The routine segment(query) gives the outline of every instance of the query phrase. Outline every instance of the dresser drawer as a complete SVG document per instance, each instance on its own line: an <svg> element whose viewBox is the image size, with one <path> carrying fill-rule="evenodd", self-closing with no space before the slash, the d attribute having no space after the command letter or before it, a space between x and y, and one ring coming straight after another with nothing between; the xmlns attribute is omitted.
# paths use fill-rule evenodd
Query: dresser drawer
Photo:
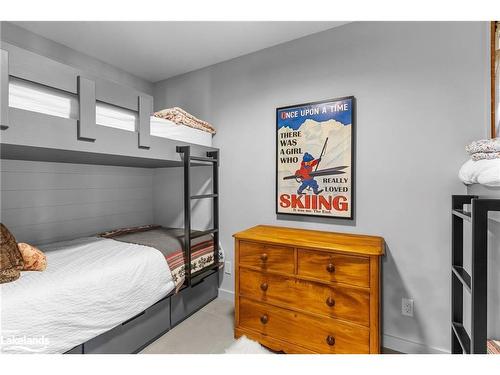
<svg viewBox="0 0 500 375"><path fill-rule="evenodd" d="M239 246L239 265L244 266L258 267L259 269L264 270L276 271L293 274L294 272L294 249L282 246L267 245L262 243L247 242L245 241L240 241Z"/></svg>
<svg viewBox="0 0 500 375"><path fill-rule="evenodd" d="M263 335L273 337L297 345L301 346L319 353L369 353L369 330L363 327L342 323L330 318L319 318L251 301L244 298L240 298L239 326L245 329L249 329L258 332Z"/></svg>
<svg viewBox="0 0 500 375"><path fill-rule="evenodd" d="M298 275L312 278L323 281L338 282L365 287L369 287L369 258L365 257L344 255L336 253L331 253L312 250L298 249Z"/></svg>
<svg viewBox="0 0 500 375"><path fill-rule="evenodd" d="M299 280L292 277L286 277L258 272L241 268L239 278L239 292L241 296L264 302L268 302L326 316L340 319L368 326L369 322L369 291L338 287L334 287L307 281Z"/></svg>

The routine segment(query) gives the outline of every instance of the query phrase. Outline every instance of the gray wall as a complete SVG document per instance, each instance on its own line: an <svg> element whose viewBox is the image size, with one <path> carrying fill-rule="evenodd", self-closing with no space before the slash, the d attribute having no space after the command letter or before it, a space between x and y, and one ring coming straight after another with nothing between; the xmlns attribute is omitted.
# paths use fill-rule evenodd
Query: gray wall
<svg viewBox="0 0 500 375"><path fill-rule="evenodd" d="M158 83L154 90L156 109L177 105L213 123L218 129L214 145L221 148L221 217L222 239L228 258L232 257L233 233L257 224L267 224L382 235L387 243L387 255L383 262L383 321L384 345L405 351L449 350L450 332L450 194L463 194L466 190L457 177L457 171L466 158L463 147L467 142L482 137L486 118L488 67L486 23L367 23L350 24L264 50ZM353 95L357 98L357 157L356 220L352 222L330 220L277 217L274 212L275 108L280 106L342 96ZM400 314L402 296L415 299L415 318L404 317ZM226 275L222 288L233 291L233 278Z"/></svg>
<svg viewBox="0 0 500 375"><path fill-rule="evenodd" d="M120 227L153 223L153 170L149 169L75 164L2 160L0 166L0 219L14 234L18 242L26 242L34 244L40 244L75 238L88 235L94 235L99 232Z"/></svg>
<svg viewBox="0 0 500 375"><path fill-rule="evenodd" d="M132 87L140 91L151 95L153 91L153 84L150 82L104 62L85 54L31 32L16 25L4 21L0 23L0 39L5 42L9 43L60 62L86 71L90 74L128 86Z"/></svg>

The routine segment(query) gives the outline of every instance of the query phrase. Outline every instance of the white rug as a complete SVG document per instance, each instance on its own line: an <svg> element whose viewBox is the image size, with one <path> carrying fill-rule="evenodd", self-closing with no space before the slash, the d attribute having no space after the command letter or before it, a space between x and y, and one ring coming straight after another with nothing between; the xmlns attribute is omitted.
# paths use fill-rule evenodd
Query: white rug
<svg viewBox="0 0 500 375"><path fill-rule="evenodd" d="M249 339L245 336L242 336L228 348L225 350L225 354L274 354L262 346L257 342Z"/></svg>

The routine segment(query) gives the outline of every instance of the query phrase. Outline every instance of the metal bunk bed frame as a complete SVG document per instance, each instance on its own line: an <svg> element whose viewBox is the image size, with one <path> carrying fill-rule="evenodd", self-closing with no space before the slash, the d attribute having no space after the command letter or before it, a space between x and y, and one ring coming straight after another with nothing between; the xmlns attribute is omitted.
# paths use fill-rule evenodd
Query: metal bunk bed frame
<svg viewBox="0 0 500 375"><path fill-rule="evenodd" d="M67 351L71 354L102 353L136 353L218 296L219 280L219 260L218 177L219 149L151 136L150 131L150 117L153 107L153 98L149 95L88 74L80 70L2 41L0 51L0 159L5 159L109 165L150 168L169 167L184 167L184 215L185 219L184 250L186 257L186 279L184 287L177 293L171 293L147 309L116 327ZM9 107L9 77L19 78L68 92L77 96L79 104L79 119L75 120ZM108 127L96 125L96 100L137 112L139 121L136 133ZM191 275L191 238L212 232L214 239L214 264ZM213 229L195 234L191 231L191 199L213 198ZM213 169L213 194L191 196L190 184L191 167L197 165L211 165Z"/></svg>
<svg viewBox="0 0 500 375"><path fill-rule="evenodd" d="M184 250L187 258L185 270L187 286L192 286L197 284L207 276L218 271L219 267L219 211L218 206L219 202L218 189L218 177L219 151L211 151L207 152L207 157L203 157L191 156L190 150L190 146L177 146L177 152L183 154L184 184ZM214 240L214 261L213 265L205 268L194 273L191 272L191 239L203 236L208 234L213 234ZM213 199L212 220L213 228L208 230L198 232L194 234L191 228L191 200L196 200L198 199ZM212 166L212 177L213 185L211 194L195 195L191 195L191 188L190 184L191 168L193 162L197 162L201 165Z"/></svg>

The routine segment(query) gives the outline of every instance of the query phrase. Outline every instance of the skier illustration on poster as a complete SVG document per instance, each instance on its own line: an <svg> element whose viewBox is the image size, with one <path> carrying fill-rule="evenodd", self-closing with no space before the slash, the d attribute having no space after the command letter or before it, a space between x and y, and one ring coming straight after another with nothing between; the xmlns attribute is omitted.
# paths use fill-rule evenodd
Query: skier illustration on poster
<svg viewBox="0 0 500 375"><path fill-rule="evenodd" d="M328 138L326 138L320 157L316 159L309 153L305 151L301 164L300 169L296 171L295 176L297 177L297 181L302 184L298 187L297 194L304 194L304 189L311 190L317 195L324 191L323 189L319 189L319 185L313 176L310 175L313 170L313 166L315 171L317 171L321 159L325 152L328 140Z"/></svg>

